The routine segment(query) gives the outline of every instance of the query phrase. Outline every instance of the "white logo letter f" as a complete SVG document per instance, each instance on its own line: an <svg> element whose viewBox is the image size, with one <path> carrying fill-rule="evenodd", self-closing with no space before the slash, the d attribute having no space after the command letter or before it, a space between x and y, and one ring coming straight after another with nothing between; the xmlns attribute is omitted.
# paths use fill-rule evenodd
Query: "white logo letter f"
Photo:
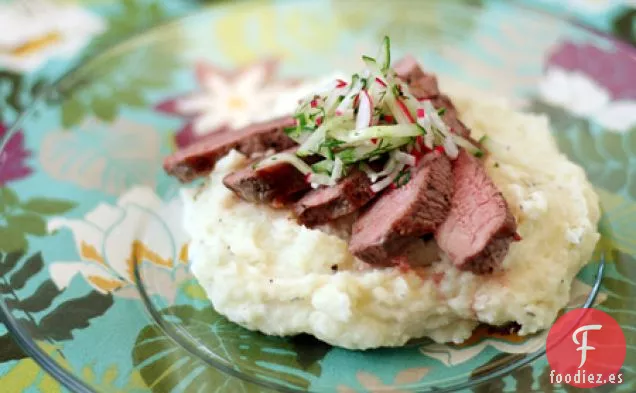
<svg viewBox="0 0 636 393"><path fill-rule="evenodd" d="M596 348L587 345L587 336L589 330L600 330L602 327L602 325L584 325L575 330L572 336L574 343L578 345L580 344L580 347L577 348L577 351L581 351L582 355L581 356L581 362L578 368L581 368L585 364L586 360L586 354L588 350L595 350ZM579 332L583 332L582 337L582 343L579 343L577 336Z"/></svg>

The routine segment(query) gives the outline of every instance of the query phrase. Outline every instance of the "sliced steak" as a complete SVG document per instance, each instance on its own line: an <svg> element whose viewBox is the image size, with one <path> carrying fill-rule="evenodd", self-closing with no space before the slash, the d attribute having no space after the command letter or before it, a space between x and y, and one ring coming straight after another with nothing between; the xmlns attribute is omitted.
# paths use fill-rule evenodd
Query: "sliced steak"
<svg viewBox="0 0 636 393"><path fill-rule="evenodd" d="M294 209L298 222L308 227L312 227L326 223L354 212L370 201L375 195L371 188L371 183L367 175L363 172L357 169L353 169L350 173L339 181L335 186L318 188L307 193L294 205Z"/></svg>
<svg viewBox="0 0 636 393"><path fill-rule="evenodd" d="M281 162L265 167L257 169L253 165L249 165L241 169L226 175L223 180L223 184L244 200L255 203L267 203L277 207L283 206L290 202L298 199L298 195L311 188L304 175L290 163L282 161ZM313 156L303 157L303 161L310 165L319 161L321 156ZM297 146L285 151L285 152L294 154L297 150Z"/></svg>
<svg viewBox="0 0 636 393"><path fill-rule="evenodd" d="M488 175L481 162L462 149L459 156L453 163L453 173L454 191L451 203L451 208L447 218L437 230L435 236L439 246L459 269L471 271L477 274L485 274L490 273L498 269L507 253L516 231L516 222L509 209L506 200Z"/></svg>
<svg viewBox="0 0 636 393"><path fill-rule="evenodd" d="M223 180L223 184L238 195L243 200L254 203L270 203L283 201L297 193L310 188L310 185L305 181L305 176L292 165L286 162L281 162L270 166L259 169L254 169L251 165L235 172L226 175Z"/></svg>
<svg viewBox="0 0 636 393"><path fill-rule="evenodd" d="M406 185L386 192L365 211L361 215L354 224L349 250L357 257L370 264L383 265L391 265L391 258L397 255L413 241L433 232L446 218L449 210L453 187L450 159L437 151L426 156L414 170L412 177Z"/></svg>
<svg viewBox="0 0 636 393"><path fill-rule="evenodd" d="M444 108L444 112L441 117L445 124L450 128L451 132L466 138L470 136L471 131L459 118L459 114L456 108L448 96L443 94L441 94L431 100L432 105L437 109Z"/></svg>
<svg viewBox="0 0 636 393"><path fill-rule="evenodd" d="M394 64L394 68L399 78L408 84L410 93L418 99L429 99L436 109L446 108L442 119L452 131L464 137L470 136L470 130L459 118L457 110L448 96L440 92L437 78L434 74L425 72L413 56L407 55Z"/></svg>
<svg viewBox="0 0 636 393"><path fill-rule="evenodd" d="M418 99L433 98L440 94L437 78L434 74L425 72L412 55L407 55L394 64L394 68L398 77L404 81L409 87L410 92Z"/></svg>
<svg viewBox="0 0 636 393"><path fill-rule="evenodd" d="M177 178L182 182L189 182L212 171L217 161L233 149L249 156L256 153L260 153L268 150L281 151L292 147L297 144L285 134L285 128L294 126L296 120L291 117L286 117L266 122L254 124L239 130L231 131L222 131L212 134L190 146L177 151L165 159L163 167L168 174Z"/></svg>

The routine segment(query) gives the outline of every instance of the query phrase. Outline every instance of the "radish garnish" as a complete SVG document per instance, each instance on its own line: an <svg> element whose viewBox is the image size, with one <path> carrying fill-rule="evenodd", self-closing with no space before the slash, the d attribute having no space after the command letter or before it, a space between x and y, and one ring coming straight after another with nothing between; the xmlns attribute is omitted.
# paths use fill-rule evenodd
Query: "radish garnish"
<svg viewBox="0 0 636 393"><path fill-rule="evenodd" d="M375 193L381 191L392 184L398 176L404 167L404 164L398 164L395 168L388 176L381 180L371 185L371 190Z"/></svg>
<svg viewBox="0 0 636 393"><path fill-rule="evenodd" d="M354 96L356 96L360 91L362 87L362 84L360 80L358 75L354 75L353 79L353 83L349 92L338 106L336 109L336 115L341 116L345 111L350 106Z"/></svg>
<svg viewBox="0 0 636 393"><path fill-rule="evenodd" d="M429 114L428 118L432 125L436 128L445 136L451 135L446 125L442 120L438 114L437 110L433 106L429 100L421 102L424 107L425 111Z"/></svg>
<svg viewBox="0 0 636 393"><path fill-rule="evenodd" d="M410 123L415 123L415 120L409 110L405 103L400 99L399 98L395 100L399 108L404 114Z"/></svg>
<svg viewBox="0 0 636 393"><path fill-rule="evenodd" d="M362 92L358 95L359 99L358 114L356 120L356 130L369 127L370 125L373 113L373 104L371 98L366 90L362 90Z"/></svg>
<svg viewBox="0 0 636 393"><path fill-rule="evenodd" d="M331 186L335 184L336 183L331 180L331 177L324 174L311 173L309 177L309 182L312 184L312 188L316 188L321 185Z"/></svg>
<svg viewBox="0 0 636 393"><path fill-rule="evenodd" d="M363 56L365 67L360 73L352 75L350 82L338 78L329 85L329 90L307 95L302 99L294 116L297 120L297 128L285 131L300 145L296 153L279 154L265 160L261 165L271 165L275 162L286 161L295 166L306 175L306 179L312 187L333 186L348 173L352 165L359 166L371 180L372 192L377 193L388 187L400 188L410 177L412 168L418 164L424 156L433 151L444 154L454 160L462 148L478 157L484 154L471 139L456 134L442 121L443 108L438 112L430 99L421 100L413 96L407 84L400 80L390 66L390 41L385 37L377 58ZM315 155L322 157L321 161L309 165L300 158ZM373 171L369 164L388 159L380 172Z"/></svg>
<svg viewBox="0 0 636 393"><path fill-rule="evenodd" d="M396 160L401 163L406 164L404 165L414 166L416 162L416 157L413 155L405 153L400 151L396 151L395 156Z"/></svg>
<svg viewBox="0 0 636 393"><path fill-rule="evenodd" d="M452 137L449 135L444 139L444 143L443 146L449 158L453 159L453 160L457 158L459 154L459 150Z"/></svg>
<svg viewBox="0 0 636 393"><path fill-rule="evenodd" d="M421 130L416 125L410 124L400 124L396 125L386 125L370 127L355 131L346 135L341 136L340 138L347 143L353 143L365 141L375 138L386 138L409 137L414 137L421 134Z"/></svg>
<svg viewBox="0 0 636 393"><path fill-rule="evenodd" d="M429 132L424 136L424 145L429 149L433 149L434 141L434 137L433 133Z"/></svg>
<svg viewBox="0 0 636 393"><path fill-rule="evenodd" d="M295 167L302 173L306 175L312 173L311 167L294 154L284 152L282 153L275 154L267 158L262 161L256 166L256 170L258 170L282 162L287 162Z"/></svg>
<svg viewBox="0 0 636 393"><path fill-rule="evenodd" d="M332 184L336 184L337 180L339 180L342 175L343 171L343 164L342 160L338 157L336 157L334 163L331 175L330 180Z"/></svg>

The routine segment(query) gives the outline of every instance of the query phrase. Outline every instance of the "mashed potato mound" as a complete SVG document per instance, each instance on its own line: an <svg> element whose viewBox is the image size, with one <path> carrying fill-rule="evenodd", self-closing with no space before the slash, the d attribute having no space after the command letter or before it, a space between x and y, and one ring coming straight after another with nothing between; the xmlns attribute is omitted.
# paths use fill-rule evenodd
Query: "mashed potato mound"
<svg viewBox="0 0 636 393"><path fill-rule="evenodd" d="M583 171L558 151L546 117L514 111L507 103L465 93L450 91L463 121L472 129L475 139L487 134L493 145L485 165L491 177L503 193L517 221L522 241L513 243L504 262L505 269L500 275L480 276L456 270L445 257L418 272L404 272L394 268L377 269L365 265L350 254L345 240L327 232L298 225L287 212L241 201L222 184L223 175L246 164L246 158L234 151L221 160L203 189L182 193L186 206L184 224L192 239L190 250L193 272L218 312L237 324L272 335L289 335L308 333L332 345L353 349L402 345L412 338L429 337L438 342L463 342L480 322L499 325L515 321L521 325L520 335L530 334L549 327L569 300L569 290L574 277L590 258L599 236L596 228L600 215L597 198Z"/></svg>

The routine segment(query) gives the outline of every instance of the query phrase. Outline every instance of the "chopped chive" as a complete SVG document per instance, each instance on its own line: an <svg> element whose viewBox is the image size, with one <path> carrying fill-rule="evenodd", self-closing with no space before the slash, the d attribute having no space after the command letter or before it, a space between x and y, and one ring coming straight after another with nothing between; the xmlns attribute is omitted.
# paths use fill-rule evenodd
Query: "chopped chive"
<svg viewBox="0 0 636 393"><path fill-rule="evenodd" d="M366 55L362 55L362 59L365 63L367 62L376 63L376 59Z"/></svg>
<svg viewBox="0 0 636 393"><path fill-rule="evenodd" d="M396 84L391 87L392 91L395 97L399 97L400 96L400 92L399 88L397 84Z"/></svg>
<svg viewBox="0 0 636 393"><path fill-rule="evenodd" d="M383 57L382 67L381 69L382 73L386 75L390 68L391 61L391 57L390 53L391 51L390 38L386 35L383 40L383 46L382 44L383 54L384 59Z"/></svg>
<svg viewBox="0 0 636 393"><path fill-rule="evenodd" d="M407 169L402 169L399 173L394 182L398 189L399 188L405 185L410 181L411 177L411 171Z"/></svg>
<svg viewBox="0 0 636 393"><path fill-rule="evenodd" d="M335 158L333 150L331 148L327 147L326 150L327 158L331 160L334 160Z"/></svg>
<svg viewBox="0 0 636 393"><path fill-rule="evenodd" d="M306 118L304 113L300 113L294 116L294 117L297 121L298 119L298 124L301 128L305 126L306 124Z"/></svg>
<svg viewBox="0 0 636 393"><path fill-rule="evenodd" d="M478 141L480 143L482 143L486 141L488 137L487 135L483 135Z"/></svg>
<svg viewBox="0 0 636 393"><path fill-rule="evenodd" d="M446 110L446 108L442 108L438 109L438 114L439 116L443 116L445 114Z"/></svg>

